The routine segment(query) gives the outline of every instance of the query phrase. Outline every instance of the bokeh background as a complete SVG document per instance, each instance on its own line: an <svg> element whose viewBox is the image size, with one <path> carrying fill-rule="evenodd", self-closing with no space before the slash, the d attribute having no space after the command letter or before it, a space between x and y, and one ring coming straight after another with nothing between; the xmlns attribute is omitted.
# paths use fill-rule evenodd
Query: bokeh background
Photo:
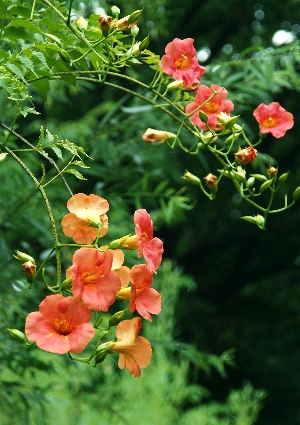
<svg viewBox="0 0 300 425"><path fill-rule="evenodd" d="M148 208L155 223L157 236L164 240L165 260L155 282L163 297L163 311L145 331L154 348L154 362L136 381L125 371L118 371L115 357L94 369L73 363L62 357L24 348L9 337L6 328L22 328L26 315L37 307L45 291L41 286L28 290L19 264L12 256L15 249L28 252L41 261L52 245L47 217L30 181L12 160L0 164L1 276L0 392L1 424L131 424L236 425L300 425L300 291L299 278L300 256L300 215L299 206L269 218L267 230L263 231L238 218L256 213L243 204L227 181L220 189L216 201L208 201L196 188L188 186L181 177L186 168L197 175L204 176L215 166L202 157L188 157L178 150L171 152L167 146L148 146L140 138L147 127L176 130L170 119L149 109L143 109L140 101L106 87L97 87L83 83L74 88L63 82L52 82L46 101L33 89L32 96L42 114L17 125L16 130L33 143L37 139L41 125L63 138L81 144L93 159L82 172L88 181L81 182L70 176L69 182L74 192L97 193L110 201L111 237L127 234L132 222L132 214L136 208ZM123 17L137 9L145 8L139 22L141 39L150 33L150 50L162 56L166 44L176 38L194 38L200 61L208 69L203 81L225 86L251 137L257 135L257 124L252 116L253 109L260 103L278 102L294 115L295 125L282 140L267 136L263 146L272 163L283 173L291 170L284 189L290 195L300 181L299 124L299 71L300 1L286 0L284 4L272 1L255 1L137 0L113 2L100 1L73 2L78 14L87 17L93 12L109 14L111 5L118 5ZM58 222L66 212L67 191L62 191L58 182L49 187L49 194ZM0 91L1 121L9 122L11 115L4 95ZM24 157L36 175L41 174L41 158L28 158L24 152ZM137 66L129 72L148 82L152 71ZM71 260L72 250L63 253L65 264ZM54 270L50 263L46 270L49 279ZM32 3L25 0L24 9Z"/></svg>

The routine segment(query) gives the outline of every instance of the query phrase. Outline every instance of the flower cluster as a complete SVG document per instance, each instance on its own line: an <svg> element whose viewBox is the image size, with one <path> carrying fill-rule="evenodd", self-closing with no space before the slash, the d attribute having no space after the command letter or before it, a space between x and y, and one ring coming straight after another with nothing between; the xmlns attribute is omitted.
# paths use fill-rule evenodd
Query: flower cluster
<svg viewBox="0 0 300 425"><path fill-rule="evenodd" d="M152 314L159 314L161 310L161 295L152 287L153 277L162 261L163 245L162 241L153 235L153 223L146 209L137 210L134 215L135 235L127 235L104 246L98 246L98 241L108 232L108 219L106 215L110 204L101 196L78 193L70 198L67 204L69 212L62 219L63 232L66 236L70 236L81 246L73 253L72 264L66 271L66 279L57 290L56 294L47 296L39 305L39 311L30 313L26 319L25 332L27 339L42 349L57 354L71 353L76 354L82 352L96 335L99 328L97 323L93 326L90 322L94 313L107 312L117 300L126 300L130 313L138 312L141 316L128 320L123 320L125 310L113 315L105 332L100 331L105 335L111 326L117 325L116 332L117 341L112 341L99 345L99 341L86 362L100 363L107 354L116 352L120 354L119 363L120 368L126 367L134 377L141 376L141 369L150 363L152 352L150 344L145 338L138 335L142 325L141 317L152 322ZM137 250L138 257L144 256L147 264L136 264L131 269L123 264L125 256L123 250ZM62 295L63 290L68 290L72 295L66 297Z"/></svg>
<svg viewBox="0 0 300 425"><path fill-rule="evenodd" d="M271 176L266 166L266 174L253 174L247 179L244 171L241 166L249 164L259 157L259 153L256 147L262 143L264 137L269 133L276 138L283 137L287 131L293 127L294 123L293 115L285 110L278 102L273 102L268 105L262 103L254 110L253 115L259 125L259 141L250 142L242 126L237 123L239 116L231 116L234 106L233 102L228 99L228 90L213 83L207 86L201 84L200 80L206 72L205 68L198 63L193 39L189 38L181 40L176 38L166 46L165 52L160 61L160 72L162 84L168 83L164 95L175 90L186 90L185 94L176 93L175 101L177 112L183 116L181 125L178 130L177 134L162 130L148 128L141 137L146 142L167 143L173 150L176 144L186 153L193 155L210 151L214 158L223 166L218 170L220 177L211 172L201 179L187 170L182 178L198 186L205 195L211 199L215 198L220 180L225 176L231 179L238 190L239 195L261 211L265 212L265 216L271 211L269 206L266 210L249 198L258 196L266 190L270 189L272 201L277 187L277 177ZM193 144L183 144L180 139L181 133L185 127L196 140ZM285 208L291 207L298 196L298 191L293 196L293 200ZM169 83L166 75L176 80ZM220 140L223 135L225 140ZM206 184L201 184L203 179Z"/></svg>

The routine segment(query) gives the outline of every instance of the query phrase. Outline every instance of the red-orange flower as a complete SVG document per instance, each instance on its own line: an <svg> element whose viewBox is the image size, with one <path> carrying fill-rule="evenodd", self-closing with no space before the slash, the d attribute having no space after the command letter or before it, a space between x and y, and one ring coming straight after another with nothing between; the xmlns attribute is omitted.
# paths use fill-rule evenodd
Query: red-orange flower
<svg viewBox="0 0 300 425"><path fill-rule="evenodd" d="M215 95L211 100L207 101L213 93L212 88L205 86L200 86L195 97L194 101L187 105L185 111L188 114L192 114L190 117L190 121L197 126L204 130L207 130L207 126L206 123L201 120L199 112L200 111L204 112L207 115L208 119L207 123L212 130L216 130L220 124L218 123L217 116L221 111L229 115L234 108L232 101L225 99L228 95L227 90L212 83L213 90L220 93ZM193 113L191 112L196 111Z"/></svg>
<svg viewBox="0 0 300 425"><path fill-rule="evenodd" d="M115 301L117 292L120 290L121 284L120 278L116 273L112 271L113 256L111 252L107 251L102 253L98 250L93 248L81 248L74 252L72 261L73 265L66 270L67 277L72 277L72 289L74 297L78 299L82 299L84 302L90 309L100 311L107 311L110 305Z"/></svg>
<svg viewBox="0 0 300 425"><path fill-rule="evenodd" d="M284 136L287 130L291 129L294 124L294 119L292 113L288 112L277 102L273 102L268 105L264 104L260 104L254 111L253 114L255 118L258 122L260 127L260 132L263 134L270 133L276 138L280 138Z"/></svg>
<svg viewBox="0 0 300 425"><path fill-rule="evenodd" d="M164 250L162 241L158 237L153 238L153 222L148 212L144 209L138 209L134 214L135 231L138 238L138 257L141 257L143 255L149 266L152 272L156 273L156 270L161 263L162 259L162 254Z"/></svg>
<svg viewBox="0 0 300 425"><path fill-rule="evenodd" d="M76 243L81 244L90 244L96 239L100 226L101 228L99 237L103 237L108 232L108 219L105 213L108 211L109 207L108 201L99 196L92 194L88 196L82 193L78 193L71 197L67 203L67 207L70 212L64 216L61 223L63 227L64 234L73 238Z"/></svg>
<svg viewBox="0 0 300 425"><path fill-rule="evenodd" d="M168 43L165 49L166 54L161 59L161 67L164 72L176 80L181 80L184 82L184 86L188 87L198 82L198 80L202 77L206 70L204 66L200 66L196 57L196 51L193 45L194 41L192 38L181 39L175 38L172 42Z"/></svg>
<svg viewBox="0 0 300 425"><path fill-rule="evenodd" d="M147 265L136 265L131 268L130 275L131 287L122 287L117 295L122 298L130 300L129 307L130 312L137 311L141 316L147 320L152 321L151 314L159 314L161 310L161 295L153 288L151 288L153 277L150 267Z"/></svg>
<svg viewBox="0 0 300 425"><path fill-rule="evenodd" d="M251 162L256 158L257 154L257 150L252 147L249 147L242 149L235 153L235 157L238 162L242 164L247 164Z"/></svg>
<svg viewBox="0 0 300 425"><path fill-rule="evenodd" d="M118 364L119 368L122 369L126 367L133 377L140 377L141 373L141 368L145 368L150 364L152 353L152 349L148 340L143 337L138 335L142 325L141 318L137 317L131 320L125 320L119 323L116 330L117 341L110 350L111 351L120 353Z"/></svg>
<svg viewBox="0 0 300 425"><path fill-rule="evenodd" d="M26 320L25 331L28 340L36 343L39 348L53 353L62 354L69 352L76 353L83 351L94 335L94 329L92 325L88 323L92 316L91 312L85 304L71 296L65 298L59 294L48 296L39 304L39 312L33 312L28 315Z"/></svg>

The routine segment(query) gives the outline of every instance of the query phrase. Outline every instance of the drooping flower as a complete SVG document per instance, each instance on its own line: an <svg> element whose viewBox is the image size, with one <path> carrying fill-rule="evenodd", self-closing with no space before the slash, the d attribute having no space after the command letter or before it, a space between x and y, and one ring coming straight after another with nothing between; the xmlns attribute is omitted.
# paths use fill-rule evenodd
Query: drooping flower
<svg viewBox="0 0 300 425"><path fill-rule="evenodd" d="M161 295L153 288L151 288L153 277L150 267L147 265L134 265L130 271L130 280L133 286L129 287L122 287L117 295L121 298L130 300L129 307L130 312L137 311L141 316L147 320L152 321L151 314L159 314L161 310Z"/></svg>
<svg viewBox="0 0 300 425"><path fill-rule="evenodd" d="M165 49L165 55L161 59L161 67L164 72L176 80L181 80L184 82L184 86L188 87L198 82L198 80L202 77L206 70L205 67L199 65L196 55L196 50L193 45L194 41L192 38L181 39L175 38L172 42L168 43Z"/></svg>
<svg viewBox="0 0 300 425"><path fill-rule="evenodd" d="M27 337L29 341L35 342L40 349L54 353L63 354L68 352L75 353L79 353L83 351L94 335L94 328L89 322L92 316L91 312L85 304L71 296L65 298L59 294L47 296L40 304L38 312L33 312L28 315L26 320L25 331Z"/></svg>
<svg viewBox="0 0 300 425"><path fill-rule="evenodd" d="M238 162L242 164L247 164L251 162L256 158L257 154L257 150L252 147L249 147L242 149L235 153L235 157Z"/></svg>
<svg viewBox="0 0 300 425"><path fill-rule="evenodd" d="M147 142L151 143L156 142L163 143L169 139L175 139L176 137L177 136L173 133L168 132L159 130L151 129L153 128L148 128L144 134L143 133L142 139Z"/></svg>
<svg viewBox="0 0 300 425"><path fill-rule="evenodd" d="M255 118L259 124L260 128L260 132L263 134L270 133L276 138L280 138L284 136L287 130L291 129L294 125L294 121L293 114L287 111L277 102L273 102L268 105L264 104L260 104L254 111L253 114Z"/></svg>
<svg viewBox="0 0 300 425"><path fill-rule="evenodd" d="M217 188L217 176L211 173L210 173L204 177L204 180L208 188L213 191Z"/></svg>
<svg viewBox="0 0 300 425"><path fill-rule="evenodd" d="M156 273L156 270L161 263L162 259L163 247L163 243L159 238L155 237L153 239L153 222L148 212L144 209L138 209L134 214L134 218L135 230L138 240L138 257L141 257L143 255L150 268L152 272Z"/></svg>
<svg viewBox="0 0 300 425"><path fill-rule="evenodd" d="M110 251L102 252L93 248L81 248L74 252L72 261L73 265L68 268L66 273L67 278L72 277L72 289L74 297L78 299L82 299L84 302L90 309L100 311L107 311L110 306L115 302L117 292L120 290L121 284L121 280L117 273L112 271L113 255Z"/></svg>
<svg viewBox="0 0 300 425"><path fill-rule="evenodd" d="M64 234L73 238L76 243L81 244L91 244L96 238L99 231L99 227L101 227L99 236L102 237L108 232L108 219L105 213L108 211L109 207L107 200L97 195L92 194L88 196L82 193L78 193L71 197L67 203L67 207L70 212L64 216L61 223L63 227Z"/></svg>
<svg viewBox="0 0 300 425"><path fill-rule="evenodd" d="M205 86L200 86L195 97L194 101L187 105L185 111L188 114L192 114L190 117L190 121L194 124L199 127L203 130L207 130L207 126L205 122L201 120L199 111L204 112L207 116L208 120L207 123L209 127L213 130L217 130L220 125L217 120L217 116L221 111L229 115L234 108L233 102L225 98L229 95L228 94L227 90L212 83L212 88ZM213 94L213 90L219 93L214 96L211 100L207 101Z"/></svg>
<svg viewBox="0 0 300 425"><path fill-rule="evenodd" d="M123 369L125 366L133 377L141 377L141 368L145 368L150 364L152 353L152 349L148 340L143 337L138 335L142 325L142 319L138 317L129 320L125 320L118 324L116 331L117 341L109 351L120 353L118 364L119 368Z"/></svg>

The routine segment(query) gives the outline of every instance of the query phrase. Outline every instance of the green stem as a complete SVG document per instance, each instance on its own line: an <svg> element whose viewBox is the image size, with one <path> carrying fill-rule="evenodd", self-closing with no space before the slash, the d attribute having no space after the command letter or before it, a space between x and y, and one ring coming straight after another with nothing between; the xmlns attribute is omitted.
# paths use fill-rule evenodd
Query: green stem
<svg viewBox="0 0 300 425"><path fill-rule="evenodd" d="M43 187L30 170L18 156L11 150L6 146L2 148L13 157L24 170L26 172L42 195L47 211L49 218L53 236L55 246L59 244L58 236L55 222L51 207L47 196L45 191ZM59 285L61 282L61 259L60 250L56 248L56 252L57 274L57 279Z"/></svg>

